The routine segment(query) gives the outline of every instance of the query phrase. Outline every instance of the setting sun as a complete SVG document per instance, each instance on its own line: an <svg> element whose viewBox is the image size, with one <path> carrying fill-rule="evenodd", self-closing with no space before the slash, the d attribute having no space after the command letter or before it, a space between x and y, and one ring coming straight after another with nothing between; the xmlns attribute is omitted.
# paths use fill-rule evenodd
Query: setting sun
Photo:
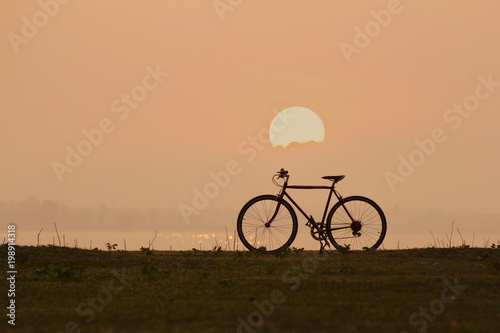
<svg viewBox="0 0 500 333"><path fill-rule="evenodd" d="M271 123L270 128L270 140L273 147L281 146L285 148L293 143L322 142L324 141L325 135L324 126L322 121L316 113L307 108L298 106L285 109L278 114L276 116Z"/></svg>

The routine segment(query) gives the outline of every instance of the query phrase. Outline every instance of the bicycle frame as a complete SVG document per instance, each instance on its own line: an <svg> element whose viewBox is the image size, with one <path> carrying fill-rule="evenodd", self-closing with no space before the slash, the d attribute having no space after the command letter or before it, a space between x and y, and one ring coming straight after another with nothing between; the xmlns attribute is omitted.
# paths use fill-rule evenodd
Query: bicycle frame
<svg viewBox="0 0 500 333"><path fill-rule="evenodd" d="M276 194L265 194L254 197L245 204L238 215L237 223L238 235L246 248L254 252L274 254L284 250L291 246L297 235L298 229L297 209L300 213L299 221L301 213L306 219L305 224L309 229L312 238L320 243L320 251L332 251L333 247L339 250L351 249L356 250L367 249L376 249L381 245L386 233L387 225L385 215L379 206L371 199L361 196L349 196L344 198L335 188L337 183L346 177L342 175L321 177L332 182L322 185L289 185L290 177L287 170L281 168L272 178L273 184L280 188ZM327 190L328 194L321 221L318 213L318 222L302 208L292 196L289 190ZM325 194L320 194L323 198Z"/></svg>
<svg viewBox="0 0 500 333"><path fill-rule="evenodd" d="M292 185L288 186L288 176L285 176L286 178L281 191L278 195L278 203L275 211L273 215L270 220L266 224L266 226L270 226L272 222L277 216L282 202L284 197L286 197L302 214L308 221L312 218L312 215L308 215L293 199L286 191L288 189L323 189L330 190L321 222L320 221L319 226L322 230L326 221L326 217L332 196L333 193L338 200L351 220L354 221L351 215L342 202L342 197L335 189L335 182L333 182L331 186L326 186ZM343 229L349 227L339 227L331 230L336 230Z"/></svg>

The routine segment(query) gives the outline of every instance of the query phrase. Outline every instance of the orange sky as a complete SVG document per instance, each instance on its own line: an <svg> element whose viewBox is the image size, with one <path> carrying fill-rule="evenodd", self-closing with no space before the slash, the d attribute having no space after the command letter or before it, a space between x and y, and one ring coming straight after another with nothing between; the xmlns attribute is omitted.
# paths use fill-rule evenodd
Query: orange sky
<svg viewBox="0 0 500 333"><path fill-rule="evenodd" d="M123 209L170 211L155 227L171 232L186 228L178 208L180 204L192 204L194 189L202 189L211 179L208 173L222 170L234 159L241 169L200 214L193 216L188 229L196 234L197 225L233 226L237 220L231 216L249 199L259 194L276 192L269 178L281 167L289 169L294 183L321 183L322 175L347 174L347 178L337 186L343 195L361 194L373 198L387 212L390 238L391 227L400 234L415 232L415 215L438 211L447 218L432 216L433 230L448 230L453 217L464 229L500 237L499 117L500 83L498 31L500 3L493 1L341 1L245 1L218 14L213 1L70 1L42 0L51 16L44 13L40 3L9 0L0 2L0 28L2 32L0 59L0 150L2 154L0 202L13 203L32 197L74 207L92 207L102 204ZM326 142L284 151L265 145L251 158L249 138L268 128L277 111L292 106L303 106L315 111L325 124ZM105 118L113 128L81 163L59 181L52 163L65 163L67 145L75 149L85 137L81 131L96 129ZM437 127L446 137L405 180L391 187L386 179L388 171L397 175L400 155L407 159L417 148L415 140L428 140ZM448 109L474 95L481 78L494 82L479 90L490 95L461 121L443 118ZM371 28L368 44L346 58L340 45L356 46L356 29ZM148 94L125 114L122 96L135 92ZM137 88L154 69L166 73L145 80L150 90ZM303 196L312 210L320 206L314 196ZM86 223L71 221L67 228ZM29 30L34 21L40 26Z"/></svg>

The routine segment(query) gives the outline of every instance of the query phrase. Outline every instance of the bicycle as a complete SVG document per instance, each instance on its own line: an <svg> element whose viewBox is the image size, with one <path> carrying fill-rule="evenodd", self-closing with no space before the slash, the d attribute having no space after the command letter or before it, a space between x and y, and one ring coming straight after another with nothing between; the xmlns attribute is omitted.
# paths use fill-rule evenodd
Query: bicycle
<svg viewBox="0 0 500 333"><path fill-rule="evenodd" d="M276 195L260 195L247 202L240 211L237 222L237 228L239 237L244 246L248 249L256 252L274 254L286 249L294 242L298 229L298 222L296 213L290 204L284 198L288 199L304 216L307 220L306 226L310 227L311 236L320 242L320 250L331 249L330 242L338 251L347 248L353 250L370 249L377 249L382 243L386 233L386 219L382 210L375 202L368 198L360 196L352 196L343 198L335 188L336 184L346 176L324 176L323 179L333 181L330 186L288 185L289 176L288 171L282 169L272 177L272 182L282 190ZM287 192L288 189L326 189L330 190L321 222L317 223L311 215L306 214ZM333 193L338 201L326 216ZM277 183L280 178L285 179L283 184Z"/></svg>

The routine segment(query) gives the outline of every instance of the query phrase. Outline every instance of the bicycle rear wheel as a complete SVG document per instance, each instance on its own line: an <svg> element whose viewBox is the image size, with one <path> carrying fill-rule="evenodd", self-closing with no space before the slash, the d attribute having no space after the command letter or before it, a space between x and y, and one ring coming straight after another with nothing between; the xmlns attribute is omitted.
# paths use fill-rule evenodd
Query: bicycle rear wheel
<svg viewBox="0 0 500 333"><path fill-rule="evenodd" d="M282 200L278 213L268 228L265 224L272 218L277 206L277 195L262 195L252 199L243 207L238 216L237 225L238 234L241 241L246 248L252 251L272 254L277 253L289 247L295 239L298 228L297 217L291 205L287 201Z"/></svg>
<svg viewBox="0 0 500 333"><path fill-rule="evenodd" d="M360 250L366 248L378 248L384 240L386 232L386 219L384 214L380 207L374 202L367 198L359 196L346 197L333 206L329 214L327 220L327 229L330 240L337 249L342 246L349 245L351 250Z"/></svg>

